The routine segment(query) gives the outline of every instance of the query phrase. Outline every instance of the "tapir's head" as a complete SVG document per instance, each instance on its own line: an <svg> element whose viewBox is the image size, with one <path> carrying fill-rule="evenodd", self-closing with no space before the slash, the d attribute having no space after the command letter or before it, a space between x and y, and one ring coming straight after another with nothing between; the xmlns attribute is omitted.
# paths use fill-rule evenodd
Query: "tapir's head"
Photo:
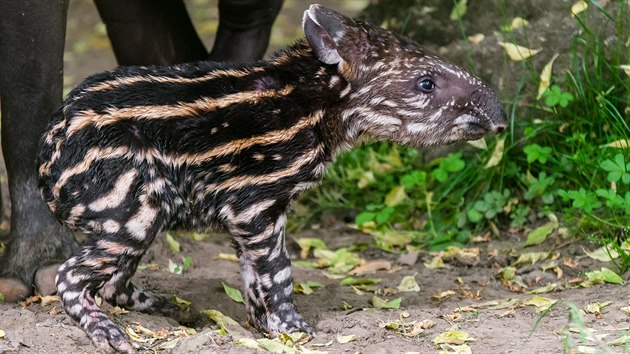
<svg viewBox="0 0 630 354"><path fill-rule="evenodd" d="M306 38L318 59L324 63L337 66L339 75L349 84L340 94L340 100L345 100L344 108L339 114L347 123L351 134L361 135L419 146L432 146L466 140L477 140L488 132L499 133L506 129L507 123L505 114L495 93L479 79L465 70L435 55L428 53L416 43L411 40L360 20L348 18L336 12L318 5L311 5L304 15L303 26Z"/></svg>

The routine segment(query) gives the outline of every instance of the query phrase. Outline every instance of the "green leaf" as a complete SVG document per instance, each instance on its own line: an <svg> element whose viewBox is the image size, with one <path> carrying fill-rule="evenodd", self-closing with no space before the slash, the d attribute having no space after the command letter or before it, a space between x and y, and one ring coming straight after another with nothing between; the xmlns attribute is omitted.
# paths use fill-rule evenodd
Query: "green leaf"
<svg viewBox="0 0 630 354"><path fill-rule="evenodd" d="M558 225L552 222L549 222L541 226L528 233L526 243L525 241L524 247L527 247L543 243L546 239L554 230Z"/></svg>
<svg viewBox="0 0 630 354"><path fill-rule="evenodd" d="M307 258L311 249L328 249L323 240L316 238L302 237L304 238L299 238L295 240L298 244L301 249L300 256L301 260Z"/></svg>
<svg viewBox="0 0 630 354"><path fill-rule="evenodd" d="M615 284L621 284L623 281L623 279L613 271L607 268L603 267L602 266L601 270L597 271L588 272L585 274L588 280L589 280L595 284L601 283L603 282Z"/></svg>
<svg viewBox="0 0 630 354"><path fill-rule="evenodd" d="M231 287L222 282L223 287L225 292L228 296L231 299L236 302L240 303L244 303L244 301L241 293L238 289L234 288Z"/></svg>
<svg viewBox="0 0 630 354"><path fill-rule="evenodd" d="M361 212L356 216L355 220L355 224L358 225L362 225L366 223L374 220L376 216L376 213L372 212Z"/></svg>
<svg viewBox="0 0 630 354"><path fill-rule="evenodd" d="M188 311L190 306L192 303L193 302L177 297L179 296L173 295L171 299L171 302L186 311Z"/></svg>
<svg viewBox="0 0 630 354"><path fill-rule="evenodd" d="M173 238L173 237L170 233L166 233L166 240L169 250L173 253L179 253L181 250L179 242Z"/></svg>
<svg viewBox="0 0 630 354"><path fill-rule="evenodd" d="M344 286L359 285L369 285L378 283L382 280L374 278L362 278L358 279L351 277L346 277L340 281L340 285Z"/></svg>
<svg viewBox="0 0 630 354"><path fill-rule="evenodd" d="M623 280L618 274L611 270L603 266L601 271L605 282L607 283L614 284L619 284L623 283Z"/></svg>
<svg viewBox="0 0 630 354"><path fill-rule="evenodd" d="M372 300L372 304L374 308L381 309L399 309L401 305L402 298L398 298L390 301L387 301L375 295L373 295Z"/></svg>
<svg viewBox="0 0 630 354"><path fill-rule="evenodd" d="M360 263L361 259L356 255L350 251L346 248L340 248L332 253L331 257L329 259L331 266L328 270L332 273L346 273L352 269Z"/></svg>
<svg viewBox="0 0 630 354"><path fill-rule="evenodd" d="M306 281L308 282L296 283L295 283L294 287L294 291L296 294L300 294L309 295L311 294L318 288L324 287L324 285L318 282L312 281Z"/></svg>
<svg viewBox="0 0 630 354"><path fill-rule="evenodd" d="M390 221L390 219L393 214L395 210L393 207L387 207L383 208L375 217L375 221L379 224L381 225L386 223Z"/></svg>
<svg viewBox="0 0 630 354"><path fill-rule="evenodd" d="M467 213L467 216L470 221L474 223L476 223L480 222L483 218L483 214L482 214L478 211L475 209L469 209Z"/></svg>
<svg viewBox="0 0 630 354"><path fill-rule="evenodd" d="M422 171L415 170L410 173L405 175L401 178L401 182L404 187L408 189L412 188L414 186L423 186L426 182L426 172Z"/></svg>
<svg viewBox="0 0 630 354"><path fill-rule="evenodd" d="M189 269L193 261L191 256L187 256L182 259L182 266L184 270Z"/></svg>

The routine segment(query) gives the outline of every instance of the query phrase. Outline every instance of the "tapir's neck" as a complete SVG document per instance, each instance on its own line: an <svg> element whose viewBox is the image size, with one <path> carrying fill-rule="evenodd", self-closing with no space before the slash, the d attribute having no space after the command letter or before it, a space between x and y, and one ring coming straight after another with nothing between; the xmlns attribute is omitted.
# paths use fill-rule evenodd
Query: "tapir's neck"
<svg viewBox="0 0 630 354"><path fill-rule="evenodd" d="M268 74L256 81L262 90L274 84L293 91L286 103L286 108L281 105L277 108L292 111L296 110L301 111L304 118L319 114L320 123L315 126L315 131L324 148L326 158L332 161L337 154L349 149L357 143L358 133L352 123L352 120L342 114L349 110L351 87L350 83L339 73L337 65L331 65L325 64L315 57L313 52L304 40L298 42L288 49L276 53L269 61L263 62L259 68Z"/></svg>

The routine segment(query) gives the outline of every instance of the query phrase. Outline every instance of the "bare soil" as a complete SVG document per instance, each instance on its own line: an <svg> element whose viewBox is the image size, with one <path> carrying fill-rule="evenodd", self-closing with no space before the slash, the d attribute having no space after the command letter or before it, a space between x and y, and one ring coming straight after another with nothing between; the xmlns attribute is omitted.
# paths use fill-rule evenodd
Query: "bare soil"
<svg viewBox="0 0 630 354"><path fill-rule="evenodd" d="M561 304L542 317L533 306L494 309L481 305L493 300L528 299L534 296L509 291L497 277L497 268L515 260L507 255L514 242L479 244L482 251L478 263L469 265L455 259L448 263L449 269L428 269L425 265L433 256L421 253L413 265L396 254L390 254L369 248L360 254L366 261L384 259L389 261L395 271L380 270L365 276L382 279L377 291L387 299L403 297L400 310L376 310L371 307L372 292L358 293L350 287L339 285L339 280L330 280L318 269L294 267L295 282L316 281L326 285L309 295L296 295L297 306L315 331L315 337L303 347L333 353L342 352L387 353L417 352L424 353L439 351L431 340L456 324L476 340L468 343L474 353L560 353L564 350L562 337L569 324L567 305ZM134 279L138 285L164 295L174 295L192 302L191 311L210 309L218 310L242 324L235 332L250 338L261 338L260 334L246 326L244 305L233 301L224 292L222 283L239 289L241 284L237 262L216 259L220 253L234 253L229 244L229 235L217 234L202 242L179 237L181 253L171 254L162 236L152 247L143 262L158 264L159 270L139 270ZM96 350L85 335L59 308L58 301L47 305L35 304L27 306L0 303L0 328L7 333L0 342L0 353L88 353ZM576 288L541 295L549 298L569 302L582 309L589 303L613 301L598 314L586 314L584 326L617 339L629 325L630 316L619 309L628 305L630 291L627 282L623 285L599 285L584 289ZM197 333L180 339L175 347L165 351L174 353L239 353L256 351L231 342L235 337L218 335L215 323L205 317L196 327ZM290 237L319 237L331 247L350 246L371 241L371 237L342 227L335 230L307 230ZM138 324L153 331L175 331L180 325L171 318L131 312L112 316L120 326L134 328ZM381 328L380 324L399 319L403 311L409 313L406 322L432 320L436 325L418 336L407 337L395 331ZM578 244L561 248L563 254L579 261L577 269L561 266L564 271L562 282L590 269L598 269L603 265L586 257L572 256L582 251ZM542 272L538 266L521 267L522 277L535 288L557 280L554 271ZM404 276L415 275L421 291L386 295L381 292L397 288ZM180 275L168 272L169 259L180 263L183 256L190 256L194 261L194 266ZM150 351L175 336L149 343L137 343L142 350ZM337 342L337 335L356 335L355 340L344 344ZM440 302L432 297L451 289L456 293ZM451 317L469 306L477 307L478 312L461 312L461 317ZM299 253L297 244L289 242L294 258ZM546 250L555 246L548 244L537 250ZM102 305L105 310L112 309L107 305Z"/></svg>
<svg viewBox="0 0 630 354"><path fill-rule="evenodd" d="M420 254L417 260L368 248L360 254L366 261L384 259L394 266L391 270L380 270L365 276L383 280L376 286L379 296L389 299L402 297L402 304L399 310L376 310L370 305L373 293L357 291L325 276L322 270L294 267L295 282L316 281L326 285L309 295L296 295L297 306L315 331L315 336L303 348L330 352L398 353L409 352L434 353L439 351L432 339L456 325L476 340L468 342L474 353L561 353L567 348L575 348L575 343L564 344L564 337L570 327L568 302L582 308L591 303L613 301L596 314L584 314L583 328L590 329L612 340L627 332L630 316L619 309L630 305L630 290L627 273L623 285L597 285L586 288L572 288L540 295L563 301L546 314L541 316L533 306L493 309L489 306L478 306L493 300L529 299L534 295L510 291L497 277L498 269L513 262L510 248L516 247L519 253L524 252L520 237L503 233L496 240L476 245L482 250L479 260L471 263L455 259L447 263L450 268L430 269L423 264L432 260L432 255ZM217 234L203 241L180 239L181 253L171 254L162 235L142 261L156 264L160 268L139 270L134 281L141 287L169 296L173 294L192 302L190 311L218 310L241 324L227 335L220 335L214 322L204 317L195 326L196 334L182 335L177 342L173 333L181 325L169 318L132 312L111 316L119 325L139 331L137 325L162 333L172 333L167 338L148 342L135 342L141 351L151 352L167 341L172 345L163 352L180 353L242 353L256 351L234 343L235 337L261 338L260 334L246 326L244 305L233 301L224 292L222 283L239 289L241 282L237 263L215 258L221 253L232 253L229 235ZM0 353L94 353L95 348L83 332L68 319L56 301L46 305L35 303L28 306L0 303L0 346ZM89 74L111 68L116 64L91 2L71 1L66 62L67 87L71 87ZM587 271L611 265L599 263L585 256L581 246L553 235L544 245L530 251L555 249L563 274L560 280L552 270L542 271L539 265L521 267L518 272L532 289L554 282L562 283ZM331 249L371 242L373 237L358 233L343 226L332 226L318 230L309 229L290 236L289 246L293 257L298 258L299 250L293 239L301 237L320 237ZM299 34L298 25L306 2L286 0L272 43L276 47L286 44ZM210 44L216 17L214 1L190 1L192 14L204 39ZM382 324L399 319L407 311L406 322L430 320L436 324L417 336L408 337L393 330L383 328ZM556 4L561 16L546 10L533 13L543 16L544 30L558 19L558 28L565 28L565 13L572 2L562 1L562 6ZM406 275L414 275L420 287L420 292L391 293ZM194 262L192 267L179 276L168 271L169 259L179 263L183 256L191 256ZM336 8L343 7L348 14L355 14L366 1L332 1L318 1ZM474 47L473 56L485 54L477 63L484 63L504 54L497 49L482 51ZM500 62L496 65L483 65L480 71L483 76L491 75L486 69L494 67L506 68ZM350 343L339 343L338 335L356 335ZM442 41L435 41L436 52L449 53ZM434 298L448 289L454 291L453 295L440 300ZM628 344L613 348L611 352L629 352ZM563 256L577 263L576 269L563 264ZM492 36L493 28L474 28L474 32L484 32ZM493 77L499 87L505 87L502 77ZM450 52L458 54L462 45L457 43ZM531 29L530 36L536 41L540 39ZM467 312L469 306L476 306L477 312ZM565 40L572 33L564 33L559 40ZM105 304L102 308L108 312L112 308ZM457 33L457 26L449 29ZM497 38L492 37L493 48Z"/></svg>

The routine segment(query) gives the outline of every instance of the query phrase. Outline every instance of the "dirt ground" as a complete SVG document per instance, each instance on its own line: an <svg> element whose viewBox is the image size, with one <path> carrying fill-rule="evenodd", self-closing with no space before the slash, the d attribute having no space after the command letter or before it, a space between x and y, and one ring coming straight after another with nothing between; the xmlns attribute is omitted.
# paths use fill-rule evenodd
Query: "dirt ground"
<svg viewBox="0 0 630 354"><path fill-rule="evenodd" d="M327 277L324 270L294 266L295 282L315 281L325 285L309 295L297 294L296 299L300 311L315 330L315 337L300 346L302 352L423 353L469 353L528 353L629 353L630 344L612 346L615 340L629 335L630 314L622 310L630 305L629 273L621 285L602 284L581 288L578 281L570 281L602 266L615 269L610 263L601 263L586 256L581 245L553 234L544 245L525 250L521 247L523 240L509 233L502 233L492 241L472 245L480 249L480 255L471 259L459 257L445 258L447 268L430 269L426 266L436 255L421 253L417 258L387 253L368 247L358 253L367 264L388 264L390 268L355 277L381 279L379 283L365 290L340 285L340 280ZM182 250L176 254L169 250L162 235L142 261L152 266L137 272L135 284L167 296L175 295L192 303L190 311L217 310L239 323L227 326L228 334L221 333L216 324L205 316L194 326L195 333L183 329L173 319L133 312L123 313L104 304L103 308L114 313L111 317L138 340L134 342L141 351L179 353L243 353L264 350L251 348L252 340L263 338L245 324L245 307L226 296L222 283L240 289L241 282L237 263L216 258L221 254L233 254L228 235L218 234L202 241L178 238ZM54 299L51 303L13 304L0 303L0 353L88 353L96 349L82 331L71 322ZM91 73L108 69L115 65L103 28L99 25L91 2L71 0L66 59L66 84L69 88ZM541 315L535 307L524 304L537 295L511 290L499 275L499 269L513 263L519 253L551 250L559 272L554 268L543 271L545 261L518 267L517 272L530 290L557 282L563 290L540 294L544 297L561 301L547 313ZM342 224L321 229L308 229L289 236L289 245L293 258L298 260L299 248L294 240L304 237L321 238L331 250L371 242L372 237L353 231ZM276 48L291 41L300 33L297 29L306 2L287 0L272 43ZM211 43L213 15L201 11L213 7L213 1L190 1L194 6L192 12L207 43ZM440 350L433 340L449 329L469 334L468 348L459 346L463 341L452 340ZM399 310L374 309L371 298L375 294L388 300L402 298ZM343 7L349 15L357 12L367 2L350 0L338 3L332 0L319 3ZM169 272L169 260L180 264L183 257L191 257L194 264L180 275ZM420 291L395 292L404 276L415 276ZM432 321L433 325L409 335L414 322ZM571 307L583 315L583 322L570 320ZM611 301L608 305L592 312L586 305ZM402 326L397 330L384 327L396 321ZM407 328L407 335L402 333L401 327Z"/></svg>
<svg viewBox="0 0 630 354"><path fill-rule="evenodd" d="M509 249L521 241L514 239L500 244L496 242L480 244L481 256L472 264L455 258L446 262L450 268L430 269L425 266L434 256L421 253L417 260L368 248L359 254L366 262L387 260L391 266L391 270L379 270L363 277L382 279L375 291L387 299L402 297L402 304L399 310L375 310L371 304L372 291L359 292L325 276L323 270L294 267L295 282L315 281L325 285L309 295L297 294L296 299L300 311L315 330L315 337L301 348L328 352L399 353L408 352L435 353L439 350L432 340L455 325L475 339L467 343L474 353L562 353L566 334L577 330L575 322L570 324L568 306L562 303L543 316L536 312L536 307L523 305L503 306L495 304L509 299L528 300L536 295L511 292L497 277L497 269L514 261L514 257L507 256ZM135 342L143 350L151 352L163 345L169 353L240 353L257 351L232 342L237 338L262 338L246 326L244 305L233 301L224 292L222 283L240 289L239 265L233 261L216 259L222 253L233 254L228 235L215 235L203 242L178 237L182 250L177 254L172 254L162 237L153 245L143 262L158 265L159 269L137 271L136 284L161 294L177 296L192 302L190 311L216 309L245 327L229 327L229 335L219 335L215 324L207 318L196 326L197 334L177 336L178 323L169 318L132 312L112 316L117 323L140 334L137 325L169 336L147 342ZM0 303L0 329L6 333L0 344L0 353L88 353L96 350L84 333L59 310L59 302L44 305L37 303L26 306ZM597 335L605 335L606 343L628 334L630 315L619 309L629 305L630 291L626 277L624 285L597 285L587 288L575 288L540 295L582 308L592 303L613 302L595 314L584 314L584 331L591 329ZM559 281L551 270L543 272L538 265L521 267L519 272L532 289L553 282L564 283L585 271L599 269L603 265L584 256L581 245L570 245L560 248L559 261L566 255L579 264L575 269L560 264L564 274ZM291 240L303 237L319 237L332 249L370 242L371 237L343 227L325 230L307 230L291 236ZM408 337L395 330L381 328L384 323L401 319L403 312L409 313L404 322L431 320L435 325L416 336ZM402 292L397 294L383 295L396 289L403 277L414 274L420 288L419 292ZM181 275L168 272L168 261L180 262L183 256L193 257L194 265ZM556 249L552 240L545 245L529 251ZM338 336L355 335L354 341L339 343ZM291 252L296 259L300 248L290 240ZM628 352L630 346L612 347L614 352ZM435 299L444 291L453 291L452 295L440 300ZM576 342L567 348L576 348L579 342L578 332L573 338ZM586 340L587 344L597 348L597 342ZM103 309L112 310L107 304Z"/></svg>

